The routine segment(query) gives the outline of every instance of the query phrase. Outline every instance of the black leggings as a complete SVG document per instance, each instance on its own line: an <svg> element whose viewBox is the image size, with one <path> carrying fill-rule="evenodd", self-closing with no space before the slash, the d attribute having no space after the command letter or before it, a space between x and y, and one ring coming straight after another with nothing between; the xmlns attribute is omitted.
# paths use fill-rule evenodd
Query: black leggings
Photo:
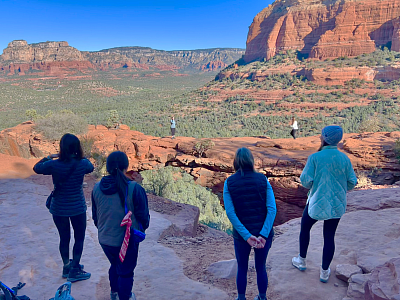
<svg viewBox="0 0 400 300"><path fill-rule="evenodd" d="M322 269L327 270L332 262L335 250L335 243L334 239L336 230L339 223L340 219L330 219L324 221L323 233L324 237L324 242L322 262ZM308 211L308 204L304 210L301 222L300 243L300 255L302 258L306 258L308 248L310 239L310 231L312 227L318 220L313 219L309 216Z"/></svg>
<svg viewBox="0 0 400 300"><path fill-rule="evenodd" d="M85 236L86 224L86 213L84 213L79 215L71 217L67 217L57 216L53 215L53 219L56 226L58 230L60 238L60 243L59 248L60 252L64 265L69 264L69 244L71 235L70 224L71 222L74 232L74 237L75 243L73 249L73 258L72 267L78 267L82 255Z"/></svg>
<svg viewBox="0 0 400 300"><path fill-rule="evenodd" d="M290 134L291 134L294 139L296 139L297 135L297 131L299 130L296 129L292 129Z"/></svg>

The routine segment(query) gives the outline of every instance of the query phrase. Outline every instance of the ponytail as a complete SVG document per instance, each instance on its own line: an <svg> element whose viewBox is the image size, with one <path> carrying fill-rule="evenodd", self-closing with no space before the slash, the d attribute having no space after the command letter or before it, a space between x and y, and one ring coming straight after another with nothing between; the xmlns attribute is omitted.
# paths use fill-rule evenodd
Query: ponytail
<svg viewBox="0 0 400 300"><path fill-rule="evenodd" d="M127 189L130 180L126 177L123 171L127 169L129 165L128 159L125 153L120 151L115 151L110 154L107 159L107 170L110 175L115 178L116 182L117 189L121 202L122 206L125 206L125 198L127 195Z"/></svg>

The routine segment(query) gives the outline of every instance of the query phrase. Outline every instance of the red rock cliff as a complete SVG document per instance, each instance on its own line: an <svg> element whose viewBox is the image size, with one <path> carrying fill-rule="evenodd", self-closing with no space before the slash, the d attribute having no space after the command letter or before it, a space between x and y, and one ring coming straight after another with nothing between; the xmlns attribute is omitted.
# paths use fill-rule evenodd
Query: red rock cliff
<svg viewBox="0 0 400 300"><path fill-rule="evenodd" d="M392 41L397 45L398 35L394 28L398 22L391 21L400 16L400 1L394 0L373 1L363 0L334 2L323 0L279 0L263 10L255 17L248 33L246 53L244 57L246 62L264 58L269 59L277 53L291 49L298 50L306 57L323 59L328 57L353 56L374 51L376 46L389 45Z"/></svg>

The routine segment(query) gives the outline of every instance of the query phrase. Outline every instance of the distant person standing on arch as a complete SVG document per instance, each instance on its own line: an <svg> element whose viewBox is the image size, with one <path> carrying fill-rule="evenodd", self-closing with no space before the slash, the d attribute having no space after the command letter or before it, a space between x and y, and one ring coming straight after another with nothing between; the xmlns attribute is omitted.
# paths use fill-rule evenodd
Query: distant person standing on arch
<svg viewBox="0 0 400 300"><path fill-rule="evenodd" d="M292 129L290 135L291 133L291 135L295 140L297 137L298 127L297 120L296 122L295 117L292 117L291 125Z"/></svg>
<svg viewBox="0 0 400 300"><path fill-rule="evenodd" d="M324 241L321 270L320 268L320 281L326 283L330 276L330 265L333 259L335 250L335 235L340 219L345 212L347 203L346 195L347 191L353 189L357 183L357 178L349 158L337 149L337 145L343 137L343 129L339 126L334 125L323 128L321 136L321 145L319 151L309 156L305 167L300 177L301 182L304 187L310 190L308 194L307 204L304 210L301 222L301 226L299 242L300 246L300 254L292 259L292 265L302 271L306 271L306 257L310 239L310 231L313 225L319 220L324 221L323 231Z"/></svg>
<svg viewBox="0 0 400 300"><path fill-rule="evenodd" d="M173 115L170 121L171 125L171 134L173 140L175 137L176 123L174 117Z"/></svg>

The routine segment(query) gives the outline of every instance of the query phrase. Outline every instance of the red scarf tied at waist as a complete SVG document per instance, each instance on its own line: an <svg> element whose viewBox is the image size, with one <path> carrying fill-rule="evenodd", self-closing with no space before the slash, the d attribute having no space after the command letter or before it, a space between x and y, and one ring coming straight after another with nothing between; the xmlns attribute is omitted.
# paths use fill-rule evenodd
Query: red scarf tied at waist
<svg viewBox="0 0 400 300"><path fill-rule="evenodd" d="M123 243L120 250L119 257L121 262L123 262L125 258L128 247L131 234L131 228L132 222L131 217L132 213L130 210L125 216L122 221L120 226L127 226L124 238Z"/></svg>

